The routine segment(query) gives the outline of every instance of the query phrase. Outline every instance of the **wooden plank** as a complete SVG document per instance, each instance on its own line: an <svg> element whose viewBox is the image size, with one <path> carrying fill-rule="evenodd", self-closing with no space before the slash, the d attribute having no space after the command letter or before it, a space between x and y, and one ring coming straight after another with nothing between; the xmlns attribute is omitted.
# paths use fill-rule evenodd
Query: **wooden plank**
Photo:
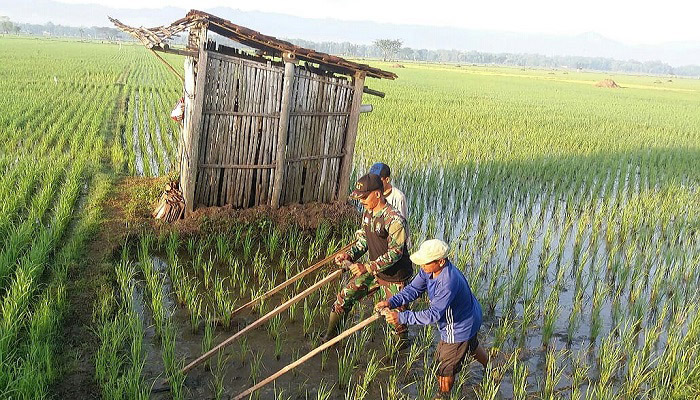
<svg viewBox="0 0 700 400"><path fill-rule="evenodd" d="M315 200L318 198L320 163L319 159L311 159L306 161L307 165L307 179L306 192L304 198L304 204ZM310 118L310 123L308 149L308 156L313 157L321 152L320 147L322 146L324 138L321 129L321 123L324 121L320 118ZM318 112L322 111L324 101L323 97L324 93L323 89L324 85L321 80L310 79L312 90L312 106L313 112Z"/></svg>
<svg viewBox="0 0 700 400"><path fill-rule="evenodd" d="M201 130L202 116L202 108L203 96L206 74L207 55L204 46L206 42L207 31L206 33L207 24L204 24L198 33L199 37L199 60L197 66L197 73L195 86L194 99L190 129L189 142L185 146L187 166L183 180L183 194L185 197L186 209L186 213L190 213L194 210L195 192L195 182L197 174L197 169Z"/></svg>
<svg viewBox="0 0 700 400"><path fill-rule="evenodd" d="M252 84L251 72L249 67L244 65L243 68L243 77L241 89L241 97L239 105L239 109L242 109L248 113L250 110L250 92ZM241 141L239 148L237 163L242 164L246 163L247 148L250 140L249 130L251 117L247 116L242 118ZM243 194L245 174L243 170L236 170L236 177L237 182L236 187L236 207L239 208L243 206Z"/></svg>
<svg viewBox="0 0 700 400"><path fill-rule="evenodd" d="M273 139L271 142L272 148L271 146L270 156L276 162L277 153L279 148L286 149L286 143L280 143L279 132L279 120L271 124L271 131L273 135ZM281 112L283 85L283 78L282 74L277 73L275 74L274 95L275 93L274 102L274 110L280 112ZM274 185L277 168L269 173L267 187L269 198L268 202L271 206L274 198ZM281 191L277 194L278 198L278 203L282 198L283 194ZM282 170L283 177L286 170L286 165L283 165ZM282 180L282 189L284 184L284 177Z"/></svg>
<svg viewBox="0 0 700 400"><path fill-rule="evenodd" d="M238 123L239 119L234 116L229 116L228 131L228 141L225 158L224 157L226 163L232 163L233 161L234 150L237 142L238 134ZM230 67L229 72L230 76L229 85L229 91L230 101L228 106L228 110L234 110L238 97L237 86L238 84L239 64L235 62L229 62ZM232 199L230 194L233 189L232 174L231 170L224 170L224 186L222 195L224 199L224 204L228 205L232 205Z"/></svg>
<svg viewBox="0 0 700 400"><path fill-rule="evenodd" d="M259 129L260 129L260 117L252 117L252 123L250 131L252 141L249 143L248 156L245 163L252 165L255 164L255 159L260 139ZM253 66L252 68L255 78L253 88L253 100L251 105L254 113L259 110L260 93L262 76L264 71ZM250 203L251 197L254 194L253 189L253 181L254 170L246 170L245 175L244 203L243 207L248 207Z"/></svg>
<svg viewBox="0 0 700 400"><path fill-rule="evenodd" d="M354 77L354 86L352 103L345 136L344 147L345 155L341 166L338 197L339 202L347 199L350 180L350 175L352 171L352 164L359 120L359 109L362 103L362 97L366 72L358 71Z"/></svg>

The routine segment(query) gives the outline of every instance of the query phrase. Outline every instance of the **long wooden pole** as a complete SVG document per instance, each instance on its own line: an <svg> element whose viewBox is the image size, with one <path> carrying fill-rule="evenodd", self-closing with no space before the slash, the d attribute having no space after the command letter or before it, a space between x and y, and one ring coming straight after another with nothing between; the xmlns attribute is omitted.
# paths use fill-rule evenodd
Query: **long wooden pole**
<svg viewBox="0 0 700 400"><path fill-rule="evenodd" d="M353 78L354 84L354 88L352 102L350 112L348 119L347 127L343 150L344 154L341 165L337 198L338 201L345 201L348 196L348 191L350 183L350 176L352 172L352 166L354 150L356 141L360 110L362 103L362 96L364 87L365 75L365 71L358 71Z"/></svg>
<svg viewBox="0 0 700 400"><path fill-rule="evenodd" d="M293 96L293 86L295 71L295 64L290 60L285 57L285 68L284 72L282 94L280 116L278 124L277 138L278 140L275 158L275 166L271 206L273 209L277 209L283 202L281 200L281 195L286 164L285 162L289 122L289 118L291 110L291 100Z"/></svg>
<svg viewBox="0 0 700 400"><path fill-rule="evenodd" d="M357 241L354 241L329 256L300 272L284 282L260 296L237 308L231 314L231 318L248 307L250 307L271 296L318 269L327 263L333 260L336 255L342 252L346 251L354 245Z"/></svg>
<svg viewBox="0 0 700 400"><path fill-rule="evenodd" d="M260 325L276 315L284 311L294 304L305 298L326 284L342 275L344 269L338 269L326 277L271 311L264 316L250 324L224 341L193 361L182 369L180 372L185 374L190 370L197 366L211 357L233 342L244 334ZM169 382L166 379L164 383Z"/></svg>
<svg viewBox="0 0 700 400"><path fill-rule="evenodd" d="M307 361L322 351L332 346L338 342L369 325L381 317L380 313L376 313L327 342L316 348L298 360L284 367L274 374L257 384L236 396L233 400L241 400L255 391L275 380L286 373Z"/></svg>

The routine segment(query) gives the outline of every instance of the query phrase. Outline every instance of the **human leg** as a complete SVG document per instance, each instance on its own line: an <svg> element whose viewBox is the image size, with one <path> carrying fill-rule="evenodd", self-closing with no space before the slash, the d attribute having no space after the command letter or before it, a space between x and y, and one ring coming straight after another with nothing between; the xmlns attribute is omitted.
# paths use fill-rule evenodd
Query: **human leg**
<svg viewBox="0 0 700 400"><path fill-rule="evenodd" d="M321 340L325 342L333 337L337 334L337 328L341 320L343 320L351 310L355 303L359 301L369 293L370 287L374 282L374 276L368 273L352 278L348 283L337 295L336 299L329 317L329 322L325 334Z"/></svg>

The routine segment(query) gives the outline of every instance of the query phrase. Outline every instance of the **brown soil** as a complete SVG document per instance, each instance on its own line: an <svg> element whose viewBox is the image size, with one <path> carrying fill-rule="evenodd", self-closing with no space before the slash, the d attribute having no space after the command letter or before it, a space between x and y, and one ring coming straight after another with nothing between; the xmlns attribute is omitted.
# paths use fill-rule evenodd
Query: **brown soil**
<svg viewBox="0 0 700 400"><path fill-rule="evenodd" d="M61 351L63 374L52 390L56 399L92 399L101 397L100 389L95 379L95 353L99 346L92 319L93 307L102 286L111 286L114 281L111 260L127 238L149 231L159 234L163 231L176 231L185 236L193 236L223 229L235 221L249 222L266 218L279 225L286 226L295 224L304 229L314 229L322 222L341 223L351 220L359 223L360 215L353 206L347 203L292 205L273 210L268 205L244 210L216 207L200 208L185 219L169 224L153 219L150 214L168 178L146 178L126 177L117 182L103 205L103 215L99 229L87 247L82 262L70 269L68 283L69 305L62 334Z"/></svg>
<svg viewBox="0 0 700 400"><path fill-rule="evenodd" d="M405 66L401 64L397 63L396 63L391 66L394 68L405 68Z"/></svg>
<svg viewBox="0 0 700 400"><path fill-rule="evenodd" d="M600 81L595 84L596 87L611 88L621 88L614 80L610 79L605 79L601 81Z"/></svg>

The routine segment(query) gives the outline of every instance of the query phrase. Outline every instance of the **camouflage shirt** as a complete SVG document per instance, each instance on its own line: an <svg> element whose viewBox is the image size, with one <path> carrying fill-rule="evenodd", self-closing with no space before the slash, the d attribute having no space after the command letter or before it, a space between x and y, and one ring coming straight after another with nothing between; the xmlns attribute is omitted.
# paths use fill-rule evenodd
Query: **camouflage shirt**
<svg viewBox="0 0 700 400"><path fill-rule="evenodd" d="M389 233L387 239L388 245L387 251L365 264L367 271L375 275L388 269L400 260L406 250L406 221L388 202L385 207L380 210L375 212L367 211L363 214L362 228L356 232L357 242L346 252L354 262L368 251L370 246L368 240L366 230L373 231L377 233L385 230Z"/></svg>

